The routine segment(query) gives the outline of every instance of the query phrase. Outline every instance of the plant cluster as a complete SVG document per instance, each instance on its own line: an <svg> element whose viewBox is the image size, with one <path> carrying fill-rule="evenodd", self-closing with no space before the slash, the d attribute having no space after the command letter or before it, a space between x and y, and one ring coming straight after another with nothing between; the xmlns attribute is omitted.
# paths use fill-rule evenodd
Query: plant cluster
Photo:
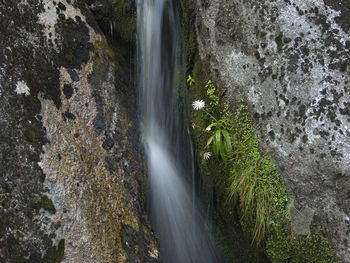
<svg viewBox="0 0 350 263"><path fill-rule="evenodd" d="M208 81L206 87L209 107L205 108L205 102L201 100L195 101L192 105L195 110L201 110L207 114L211 122L205 129L212 134L207 141L205 149L212 145L212 150L218 161L223 161L229 168L227 191L228 197L240 205L242 211L241 222L244 230L252 234L252 240L258 244L264 240L265 234L268 230L275 217L282 213L287 214L285 208L288 201L285 187L281 183L275 167L267 156L262 155L258 148L258 139L254 133L251 125L248 110L241 99L241 106L233 115L229 113L227 104L219 110L219 98L215 92L215 87L212 81ZM195 82L190 75L187 81L190 86ZM218 115L220 118L213 116Z"/></svg>
<svg viewBox="0 0 350 263"><path fill-rule="evenodd" d="M230 207L239 206L240 221L243 231L249 234L253 243L264 246L267 255L272 262L315 262L307 259L311 256L317 258L321 262L332 262L333 255L325 239L319 234L314 234L310 237L295 237L290 230L290 218L286 208L288 201L287 190L281 181L280 176L271 160L258 149L259 141L253 130L249 111L242 98L239 106L233 114L228 110L228 106L222 104L212 81L208 81L206 85L206 96L204 100L196 100L192 105L196 112L204 112L203 117L196 116L196 122L191 125L202 131L196 145L202 148L204 166L220 170L219 174L220 178L215 179L214 184L224 191L225 201ZM190 75L187 81L190 86L197 84ZM214 158L210 158L212 153L207 151L211 144ZM302 248L305 244L311 248L309 252Z"/></svg>

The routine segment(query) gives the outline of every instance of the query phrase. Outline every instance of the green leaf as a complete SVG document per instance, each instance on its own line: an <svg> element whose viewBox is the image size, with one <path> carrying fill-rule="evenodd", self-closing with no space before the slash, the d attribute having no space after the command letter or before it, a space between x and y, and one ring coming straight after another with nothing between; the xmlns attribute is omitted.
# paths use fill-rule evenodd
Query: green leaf
<svg viewBox="0 0 350 263"><path fill-rule="evenodd" d="M206 148L210 145L213 140L215 136L215 134L213 135L208 139L207 144L205 147Z"/></svg>
<svg viewBox="0 0 350 263"><path fill-rule="evenodd" d="M192 75L188 75L187 84L188 82L190 86L196 81L190 76Z"/></svg>
<svg viewBox="0 0 350 263"><path fill-rule="evenodd" d="M220 149L221 145L221 130L217 130L215 134L215 139L213 143L213 151L216 156L220 155L219 154Z"/></svg>
<svg viewBox="0 0 350 263"><path fill-rule="evenodd" d="M230 137L230 135L226 130L222 130L222 133L224 137L224 145L226 153L231 153L232 151L232 145Z"/></svg>
<svg viewBox="0 0 350 263"><path fill-rule="evenodd" d="M221 143L219 151L221 156L224 161L226 160L226 154L224 144Z"/></svg>

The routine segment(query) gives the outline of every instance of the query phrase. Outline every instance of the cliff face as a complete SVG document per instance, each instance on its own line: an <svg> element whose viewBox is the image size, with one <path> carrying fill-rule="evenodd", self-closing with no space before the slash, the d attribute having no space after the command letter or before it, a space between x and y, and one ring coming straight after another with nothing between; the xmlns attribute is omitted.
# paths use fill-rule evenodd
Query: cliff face
<svg viewBox="0 0 350 263"><path fill-rule="evenodd" d="M221 91L226 101L232 106L243 96L254 113L256 133L260 139L262 149L271 156L287 187L289 196L293 202L290 208L292 219L292 229L296 234L309 235L311 222L317 225L326 236L342 262L350 262L350 129L350 97L349 93L350 71L350 24L347 16L350 11L349 1L334 1L330 0L304 1L295 0L279 1L197 0L195 9L196 21L196 31L199 53L202 60L209 61L211 71L224 86ZM293 213L296 207L300 213Z"/></svg>
<svg viewBox="0 0 350 263"><path fill-rule="evenodd" d="M141 204L142 199L140 187L144 170L137 129L134 88L129 67L118 62L118 50L112 51L90 12L83 1L64 0L60 1L40 1L28 0L0 2L1 53L0 60L0 174L0 262L158 262L157 242L145 218Z"/></svg>

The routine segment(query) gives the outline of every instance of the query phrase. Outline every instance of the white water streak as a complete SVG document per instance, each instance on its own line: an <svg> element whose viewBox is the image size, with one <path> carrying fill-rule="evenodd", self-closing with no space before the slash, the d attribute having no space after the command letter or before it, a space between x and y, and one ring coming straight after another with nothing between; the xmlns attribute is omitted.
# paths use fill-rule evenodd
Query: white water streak
<svg viewBox="0 0 350 263"><path fill-rule="evenodd" d="M186 167L185 163L190 159L193 165L193 159L190 145L188 137L181 135L186 133L182 129L177 116L179 112L173 86L176 81L175 72L180 45L179 26L171 1L161 0L139 0L137 5L138 13L137 29L138 45L138 81L140 96L140 111L142 122L142 135L148 162L150 189L150 210L152 225L160 238L161 256L164 263L213 263L218 262L211 240L196 204L191 189L187 183L193 175L192 167Z"/></svg>

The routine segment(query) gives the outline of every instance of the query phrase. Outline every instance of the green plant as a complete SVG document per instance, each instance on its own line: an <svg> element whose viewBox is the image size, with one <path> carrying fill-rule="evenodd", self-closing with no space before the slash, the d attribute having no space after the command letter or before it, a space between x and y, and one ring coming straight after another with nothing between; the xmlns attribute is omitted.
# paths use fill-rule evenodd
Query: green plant
<svg viewBox="0 0 350 263"><path fill-rule="evenodd" d="M215 110L219 103L219 97L215 93L215 87L212 81L209 80L206 86L207 90L207 94L209 98L210 109L208 110L205 109L205 104L203 100L198 100L192 103L194 110L203 110L213 122L205 129L209 132L213 133L211 137L207 140L206 149L212 144L212 149L214 154L218 159L219 155L225 161L232 152L232 145L229 131L230 127L230 122L225 116L218 120L218 119L213 116L211 112ZM195 80L189 75L187 81L191 87ZM215 128L215 130L211 129ZM206 154L205 160L207 155Z"/></svg>
<svg viewBox="0 0 350 263"><path fill-rule="evenodd" d="M223 160L226 160L226 157L232 152L232 148L230 136L227 130L226 130L219 126L216 126L217 123L212 123L212 124L207 127L210 128L214 126L218 128L212 136L208 139L206 147L208 147L212 142L212 147L214 155L217 157L220 155Z"/></svg>
<svg viewBox="0 0 350 263"><path fill-rule="evenodd" d="M192 124L195 142L199 149L207 148L211 143L214 151L222 158L216 158L209 161L204 160L200 168L203 175L203 181L207 184L204 188L210 196L212 191L220 198L218 204L221 213L228 213L227 220L234 220L230 215L233 207L238 207L237 211L243 231L249 235L253 243L260 247L264 248L266 254L273 263L335 262L333 251L329 248L327 240L317 231L313 231L310 237L297 236L291 233L291 220L286 208L289 201L286 188L281 180L280 176L271 160L259 150L259 140L252 127L251 116L243 98L239 101L239 105L234 114L230 113L227 105L221 103L214 85L211 81L205 82L200 80L192 81L195 91L190 91L197 96L204 97L203 90L197 87L198 83L206 87L206 96L207 106L204 108L204 101L198 100L196 105L201 111L193 111L192 116L193 124ZM227 249L229 237L225 237L225 233L220 233L221 246ZM226 147L229 143L231 150L227 150L223 157L220 153L220 147ZM205 78L207 74L201 74L201 78Z"/></svg>
<svg viewBox="0 0 350 263"><path fill-rule="evenodd" d="M195 82L194 79L190 76L192 75L188 75L187 84L188 82L189 86L193 86L191 85Z"/></svg>
<svg viewBox="0 0 350 263"><path fill-rule="evenodd" d="M252 129L248 111L246 106L242 104L239 109L235 113L232 129L233 133L233 146L234 150L230 160L230 173L229 196L239 203L241 208L242 213L241 222L244 230L252 233L252 240L259 244L264 240L265 235L271 224L281 214L287 216L286 206L288 199L286 190L280 179L275 167L268 157L261 154L258 148L258 139Z"/></svg>
<svg viewBox="0 0 350 263"><path fill-rule="evenodd" d="M285 208L288 201L286 190L281 181L275 167L268 157L261 154L258 148L259 141L251 127L248 108L244 104L244 100L241 98L241 105L236 111L234 115L230 113L226 104L220 109L220 101L213 82L209 80L206 86L209 103L209 107L205 108L205 101L198 100L193 103L194 110L203 110L207 115L211 123L207 126L206 130L212 134L207 141L205 148L208 148L211 144L214 155L221 158L226 164L228 168L227 183L226 182L227 194L227 198L235 203L240 205L241 211L241 225L246 232L251 233L252 241L259 245L264 240L265 235L274 219L281 214L288 216ZM193 78L189 76L187 81L190 86L195 82Z"/></svg>

